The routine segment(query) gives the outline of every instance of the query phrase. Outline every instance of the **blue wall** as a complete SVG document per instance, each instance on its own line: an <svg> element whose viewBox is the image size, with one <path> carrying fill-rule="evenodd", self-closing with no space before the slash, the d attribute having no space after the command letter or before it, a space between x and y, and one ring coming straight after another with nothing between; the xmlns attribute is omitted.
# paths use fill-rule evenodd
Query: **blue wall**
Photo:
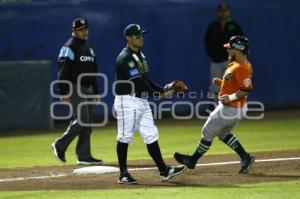
<svg viewBox="0 0 300 199"><path fill-rule="evenodd" d="M57 71L56 60L60 48L69 37L71 30L71 21L78 16L86 17L90 23L90 42L94 46L100 65L100 71L108 75L110 86L114 79L115 58L124 46L123 29L128 23L138 23L151 32L145 36L145 43L144 52L149 60L153 79L162 85L174 79L180 79L186 82L192 91L206 92L209 82L209 57L204 53L203 36L207 25L216 15L216 5L221 1L211 0L199 0L173 1L169 0L125 1L79 1L34 1L30 3L16 4L0 4L0 60L43 60L48 59L53 61L52 78L55 79ZM300 67L297 61L300 54L300 41L298 37L300 33L300 23L299 18L300 2L296 0L243 0L235 1L224 1L231 5L233 18L240 23L246 35L250 39L252 46L250 58L254 67L254 83L255 89L250 96L250 100L260 100L268 107L300 106L300 89L298 85L300 71ZM110 95L103 100L111 106L114 98Z"/></svg>

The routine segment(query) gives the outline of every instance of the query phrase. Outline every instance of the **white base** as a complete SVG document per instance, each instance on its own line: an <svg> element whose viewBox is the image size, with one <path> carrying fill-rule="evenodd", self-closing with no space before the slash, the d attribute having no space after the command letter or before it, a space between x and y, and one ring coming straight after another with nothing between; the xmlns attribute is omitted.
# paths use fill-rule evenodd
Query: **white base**
<svg viewBox="0 0 300 199"><path fill-rule="evenodd" d="M73 170L73 174L79 175L84 174L99 174L110 173L119 172L119 168L110 166L91 166L89 167L85 167Z"/></svg>

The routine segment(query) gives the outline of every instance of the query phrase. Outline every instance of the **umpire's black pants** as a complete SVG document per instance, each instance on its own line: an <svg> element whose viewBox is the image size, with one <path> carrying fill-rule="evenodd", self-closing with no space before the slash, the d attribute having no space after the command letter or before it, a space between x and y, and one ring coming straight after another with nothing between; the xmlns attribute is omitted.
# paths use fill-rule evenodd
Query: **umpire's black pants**
<svg viewBox="0 0 300 199"><path fill-rule="evenodd" d="M90 147L90 137L92 130L91 126L81 125L79 121L85 124L92 123L92 109L91 105L86 105L82 106L80 110L80 115L77 111L77 108L80 102L86 102L89 100L78 95L76 84L73 84L73 93L70 99L70 103L72 104L74 115L73 119L70 123L67 129L64 133L62 137L57 139L56 145L61 151L66 151L68 147L73 140L78 134L78 140L76 146L76 152L78 160L86 160L92 157ZM81 86L82 94L94 94L93 87L87 87Z"/></svg>

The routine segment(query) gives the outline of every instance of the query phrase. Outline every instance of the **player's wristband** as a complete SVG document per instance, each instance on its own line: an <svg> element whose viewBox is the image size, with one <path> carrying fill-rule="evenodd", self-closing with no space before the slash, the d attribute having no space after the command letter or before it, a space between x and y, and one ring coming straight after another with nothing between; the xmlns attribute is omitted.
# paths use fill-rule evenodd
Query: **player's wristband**
<svg viewBox="0 0 300 199"><path fill-rule="evenodd" d="M237 95L236 94L235 92L234 94L228 95L230 101L234 101L238 99Z"/></svg>

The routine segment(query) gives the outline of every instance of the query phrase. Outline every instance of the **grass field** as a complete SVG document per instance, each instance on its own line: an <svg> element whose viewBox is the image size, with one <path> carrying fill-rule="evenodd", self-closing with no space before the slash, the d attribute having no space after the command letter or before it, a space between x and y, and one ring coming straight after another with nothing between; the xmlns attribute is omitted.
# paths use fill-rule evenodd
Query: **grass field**
<svg viewBox="0 0 300 199"><path fill-rule="evenodd" d="M40 191L18 192L0 192L1 199L31 199L35 198L44 199L56 198L63 199L86 199L84 198L93 199L97 199L101 198L110 199L114 199L118 198L125 199L137 199L141 198L146 199L186 199L190 198L197 199L233 199L237 198L242 199L278 199L287 198L296 199L300 198L299 194L300 182L298 181L292 181L294 182L276 183L265 183L240 185L208 187L192 188L193 187L162 189L158 188L152 189L127 189L108 191L110 190L100 191L91 190L81 191L50 191L46 192Z"/></svg>
<svg viewBox="0 0 300 199"><path fill-rule="evenodd" d="M179 198L231 198L229 199L242 198L300 198L300 181L291 181L289 182L281 182L237 185L227 186L195 187L174 188L136 189L109 190L97 191L92 190L80 191L55 191L45 192L41 191L19 192L0 192L0 198L46 198L44 199L56 198L120 198L124 199L129 198ZM283 119L258 121L242 121L235 129L235 133L249 151L271 151L294 150L300 150L300 118L295 118L291 117ZM1 154L0 168L43 166L59 165L54 157L50 146L56 137L60 136L62 132L57 131L43 131L37 134L31 134L23 136L4 136L0 137L0 156ZM200 129L203 123L197 121L187 122L181 121L176 124L158 123L160 134L160 144L164 157L171 158L174 151L190 153L193 151L200 137ZM116 162L115 142L116 129L113 127L97 128L92 135L92 150L95 157L100 157L106 162ZM129 159L150 159L145 146L139 135L136 135L135 139L129 150ZM228 147L216 140L208 154L218 154L233 153ZM74 152L74 142L66 153L68 164L74 164L76 160Z"/></svg>
<svg viewBox="0 0 300 199"><path fill-rule="evenodd" d="M266 151L291 150L300 149L300 117L293 119L287 119L279 121L243 121L236 127L234 132L249 151ZM51 132L45 131L38 134L31 134L24 136L1 137L0 142L0 151L1 157L0 168L24 167L39 166L57 165L57 161L53 156L51 147L51 143L59 136L61 136L63 130L58 130ZM160 143L163 155L170 158L175 151L191 153L194 149L200 137L200 130L202 122L195 121L186 123L182 121L178 124L174 125L164 124L158 125L160 132ZM92 135L92 151L96 157L101 157L106 162L116 162L115 144L116 130L114 127L97 128ZM129 159L150 159L145 146L141 137L137 134L132 144L129 149ZM207 154L215 154L234 153L228 147L216 139L211 149ZM76 162L75 149L75 142L73 142L67 152L66 156L69 164L73 164Z"/></svg>

